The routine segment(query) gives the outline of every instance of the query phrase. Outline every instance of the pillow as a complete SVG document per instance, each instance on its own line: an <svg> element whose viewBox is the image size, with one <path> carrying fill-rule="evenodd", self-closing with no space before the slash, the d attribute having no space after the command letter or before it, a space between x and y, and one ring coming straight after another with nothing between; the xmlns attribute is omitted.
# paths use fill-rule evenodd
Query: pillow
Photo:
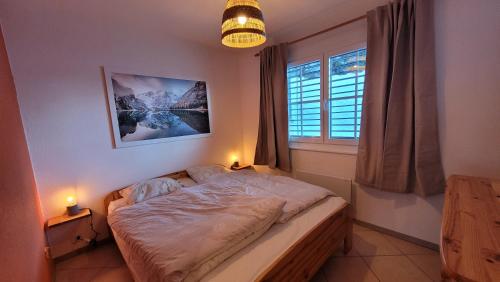
<svg viewBox="0 0 500 282"><path fill-rule="evenodd" d="M231 171L221 165L208 165L206 166L197 166L186 169L187 172L191 178L199 184L205 183L208 178L216 174L225 173L227 173Z"/></svg>
<svg viewBox="0 0 500 282"><path fill-rule="evenodd" d="M129 186L123 189L119 190L119 194L124 198L127 199L132 191L132 187L135 185L130 185L132 186Z"/></svg>
<svg viewBox="0 0 500 282"><path fill-rule="evenodd" d="M121 196L125 198L128 204L133 204L141 202L151 198L171 193L181 188L181 184L175 180L170 178L157 178L137 183L124 189L119 192Z"/></svg>
<svg viewBox="0 0 500 282"><path fill-rule="evenodd" d="M115 200L110 202L108 208L108 216L110 215L116 210L123 207L128 206L127 201L125 198L121 198L117 200Z"/></svg>
<svg viewBox="0 0 500 282"><path fill-rule="evenodd" d="M193 179L186 177L185 178L181 178L177 179L177 182L181 184L182 187L189 187L196 186L197 184Z"/></svg>
<svg viewBox="0 0 500 282"><path fill-rule="evenodd" d="M133 190L134 186L138 185L138 184L153 180L160 179L164 179L169 177L159 177L161 178L156 178L144 181L139 182L135 184L129 186L118 191L118 192L123 198L128 199Z"/></svg>

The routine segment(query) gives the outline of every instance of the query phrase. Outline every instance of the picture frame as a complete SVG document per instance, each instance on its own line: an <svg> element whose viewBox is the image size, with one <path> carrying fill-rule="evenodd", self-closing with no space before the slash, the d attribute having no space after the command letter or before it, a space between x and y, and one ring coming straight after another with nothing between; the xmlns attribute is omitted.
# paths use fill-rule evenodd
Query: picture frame
<svg viewBox="0 0 500 282"><path fill-rule="evenodd" d="M139 73L134 71L124 70L118 70L114 68L104 68L107 96L112 127L114 144L115 148L121 148L209 137L213 134L211 104L209 84L204 79L183 78L160 75Z"/></svg>

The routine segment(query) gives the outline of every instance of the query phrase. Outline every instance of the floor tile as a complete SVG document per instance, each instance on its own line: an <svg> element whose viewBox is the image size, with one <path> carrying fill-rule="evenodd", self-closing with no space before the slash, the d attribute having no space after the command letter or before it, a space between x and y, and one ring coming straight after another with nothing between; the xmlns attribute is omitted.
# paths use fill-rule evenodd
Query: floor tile
<svg viewBox="0 0 500 282"><path fill-rule="evenodd" d="M105 268L100 271L97 276L95 276L92 280L92 282L133 282L133 279L127 267L125 266L121 266L123 267L115 268Z"/></svg>
<svg viewBox="0 0 500 282"><path fill-rule="evenodd" d="M325 274L324 274L322 269L320 269L316 274L310 281L311 282L328 282L325 277Z"/></svg>
<svg viewBox="0 0 500 282"><path fill-rule="evenodd" d="M56 270L75 269L96 268L115 267L119 267L125 264L119 251L115 244L108 244L97 247L96 249L90 251L68 259L60 262L56 266Z"/></svg>
<svg viewBox="0 0 500 282"><path fill-rule="evenodd" d="M362 256L388 255L399 255L402 253L386 239L383 234L379 233L375 231L368 231L364 232L355 233L353 237L353 246L355 246L357 252Z"/></svg>
<svg viewBox="0 0 500 282"><path fill-rule="evenodd" d="M343 243L336 251L333 255L333 256L338 257L355 257L360 256L359 252L357 252L355 246L353 246L350 252L346 254L344 254L343 249Z"/></svg>
<svg viewBox="0 0 500 282"><path fill-rule="evenodd" d="M375 231L373 230L368 228L355 223L354 225L353 223L353 231L356 232L372 231Z"/></svg>
<svg viewBox="0 0 500 282"><path fill-rule="evenodd" d="M415 265L405 256L377 256L375 257L365 257L363 258L367 263L369 267L382 282L391 282L395 281L402 282L420 282L431 281L425 273L423 272Z"/></svg>
<svg viewBox="0 0 500 282"><path fill-rule="evenodd" d="M384 235L384 236L387 240L404 254L433 254L437 253L435 251L428 248L423 247L407 241L399 239L395 237L388 235Z"/></svg>
<svg viewBox="0 0 500 282"><path fill-rule="evenodd" d="M58 282L89 282L91 281L98 276L101 270L100 268L89 268L85 269L71 269L57 270L56 273L56 277L55 281Z"/></svg>
<svg viewBox="0 0 500 282"><path fill-rule="evenodd" d="M353 248L348 254L344 254L342 245L311 280L315 282L352 281L394 281L440 281L440 270L441 266L439 255L433 251L399 239L359 226L354 233ZM106 244L93 250L61 262L56 265L56 282L96 282L133 281L130 273L124 262L118 249L115 244ZM401 255L403 251L408 257Z"/></svg>
<svg viewBox="0 0 500 282"><path fill-rule="evenodd" d="M323 268L326 278L328 282L340 281L347 282L367 282L378 281L378 280L371 270L368 268L366 264L361 257L331 257L325 264Z"/></svg>
<svg viewBox="0 0 500 282"><path fill-rule="evenodd" d="M408 255L408 258L424 272L434 281L441 281L441 260L439 254L435 254L431 255Z"/></svg>

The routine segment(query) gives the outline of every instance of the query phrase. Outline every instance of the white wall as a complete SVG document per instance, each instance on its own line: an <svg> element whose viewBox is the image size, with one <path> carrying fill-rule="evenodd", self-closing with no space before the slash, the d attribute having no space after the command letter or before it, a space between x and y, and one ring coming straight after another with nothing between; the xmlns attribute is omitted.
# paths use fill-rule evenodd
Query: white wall
<svg viewBox="0 0 500 282"><path fill-rule="evenodd" d="M436 10L435 14L436 24L437 58L438 79L440 122L440 135L444 160L444 166L447 174L469 174L500 178L500 35L500 1L492 0L473 1L461 0L448 0L446 1L436 1Z"/></svg>
<svg viewBox="0 0 500 282"><path fill-rule="evenodd" d="M104 210L103 198L108 192L129 184L201 163L226 163L231 152L241 151L241 130L239 108L238 81L237 67L233 62L235 58L232 52L222 51L167 35L163 25L136 10L117 1L48 1L11 1L2 3L0 15L5 31L7 45L38 188L40 192L45 218L63 214L65 207L65 198L69 193L76 192L80 207L91 207L95 211L99 230L105 234L106 230L102 215ZM212 102L213 135L208 138L118 149L113 149L111 128L104 82L100 66L111 66L159 76L199 79L207 80Z"/></svg>
<svg viewBox="0 0 500 282"><path fill-rule="evenodd" d="M0 276L2 281L34 281L47 282L51 281L53 267L50 261L45 258L44 249L46 243L44 229L44 222L41 215L41 207L21 118L15 87L8 59L1 24L0 26L0 122L0 132L4 133L0 139L0 190L2 195L0 199L0 206L2 210L0 216L0 260L3 264L0 268Z"/></svg>
<svg viewBox="0 0 500 282"><path fill-rule="evenodd" d="M500 34L500 2L492 0L485 0L478 3L466 0L435 0L436 41L437 61L439 122L443 162L446 175L461 174L500 178L500 81L497 76L500 71L500 37L494 35ZM443 200L443 195L421 198L412 194L398 194L369 189L356 188L353 193L357 219L438 244ZM258 127L259 71L259 60L248 54L240 59L240 68L243 112L244 138L244 155L247 163L253 160ZM353 179L355 173L356 155L352 154L298 150L292 150L292 162L294 169L343 178ZM291 47L291 60L317 54L321 49L325 50L334 49L338 46L354 43L360 39L360 33L365 34L366 27L364 23L356 23L328 34ZM341 16L353 18L363 13L360 11L375 3L368 3L363 7L356 7ZM299 23L303 30L316 24L315 21ZM281 42L296 38L291 34L280 38ZM329 150L347 151L342 148L329 148Z"/></svg>

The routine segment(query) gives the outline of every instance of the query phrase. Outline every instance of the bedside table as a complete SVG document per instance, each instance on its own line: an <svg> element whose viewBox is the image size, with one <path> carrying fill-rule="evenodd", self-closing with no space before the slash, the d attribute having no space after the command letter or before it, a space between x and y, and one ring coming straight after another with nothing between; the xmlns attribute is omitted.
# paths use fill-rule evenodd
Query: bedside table
<svg viewBox="0 0 500 282"><path fill-rule="evenodd" d="M93 214L89 208L82 208L79 213L73 216L70 216L66 214L64 215L51 218L48 220L46 226L48 229L59 225L77 220L88 217L89 217Z"/></svg>
<svg viewBox="0 0 500 282"><path fill-rule="evenodd" d="M236 171L247 169L254 170L253 166L251 165L241 165L239 166L231 166L230 168L231 170Z"/></svg>
<svg viewBox="0 0 500 282"><path fill-rule="evenodd" d="M56 261L59 261L70 257L83 251L89 250L97 245L97 238L99 234L94 228L93 219L93 211L89 208L83 208L75 215L71 216L66 214L48 219L45 225L45 229L48 245L46 252L47 255Z"/></svg>

